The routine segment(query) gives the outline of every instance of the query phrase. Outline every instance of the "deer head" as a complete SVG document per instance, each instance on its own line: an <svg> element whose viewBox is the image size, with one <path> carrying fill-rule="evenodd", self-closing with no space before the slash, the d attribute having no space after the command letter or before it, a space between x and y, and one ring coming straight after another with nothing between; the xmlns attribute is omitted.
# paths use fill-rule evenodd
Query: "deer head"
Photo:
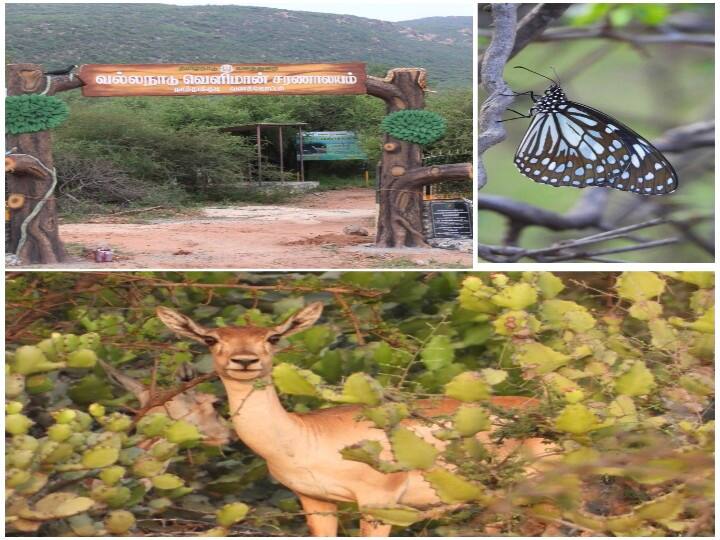
<svg viewBox="0 0 720 540"><path fill-rule="evenodd" d="M165 325L179 335L193 339L208 346L214 359L214 368L222 380L247 381L269 377L272 370L272 358L279 341L283 338L306 329L313 325L321 315L323 308L322 303L316 302L305 307L277 326L269 327L246 326L240 327L232 326L217 328L207 328L197 323L188 317L173 310L163 307L157 307L157 315Z"/></svg>

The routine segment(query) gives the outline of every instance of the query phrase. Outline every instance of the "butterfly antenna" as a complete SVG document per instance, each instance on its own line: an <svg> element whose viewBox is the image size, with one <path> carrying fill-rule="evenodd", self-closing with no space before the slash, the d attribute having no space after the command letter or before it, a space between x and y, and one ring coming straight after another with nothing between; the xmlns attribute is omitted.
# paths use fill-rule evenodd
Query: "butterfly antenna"
<svg viewBox="0 0 720 540"><path fill-rule="evenodd" d="M553 66L550 66L554 74L557 81L558 86L562 86L561 83L560 78L556 70Z"/></svg>
<svg viewBox="0 0 720 540"><path fill-rule="evenodd" d="M546 76L523 66L514 66L515 69L523 69L537 75L546 79L550 81L554 84L559 86L559 82Z"/></svg>

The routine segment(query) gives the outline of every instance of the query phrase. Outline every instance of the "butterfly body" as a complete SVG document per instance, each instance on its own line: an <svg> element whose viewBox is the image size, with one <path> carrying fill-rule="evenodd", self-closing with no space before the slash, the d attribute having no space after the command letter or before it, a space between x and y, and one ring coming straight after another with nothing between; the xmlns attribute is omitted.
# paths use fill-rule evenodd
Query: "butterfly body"
<svg viewBox="0 0 720 540"><path fill-rule="evenodd" d="M603 186L644 195L668 194L678 188L678 177L670 162L648 141L628 127L602 112L577 102L569 101L559 85L553 83L540 98L530 93L535 105L530 109L531 123L515 155L514 163L521 173L535 181L557 187L566 186L581 188L595 186Z"/></svg>

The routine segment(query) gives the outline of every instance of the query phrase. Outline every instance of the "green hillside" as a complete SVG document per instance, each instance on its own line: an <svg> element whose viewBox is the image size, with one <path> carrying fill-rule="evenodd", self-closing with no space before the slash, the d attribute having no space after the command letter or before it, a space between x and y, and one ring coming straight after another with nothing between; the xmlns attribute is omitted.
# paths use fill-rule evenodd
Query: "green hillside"
<svg viewBox="0 0 720 540"><path fill-rule="evenodd" d="M470 85L472 78L471 17L436 17L396 23L351 16L255 7L229 6L178 6L159 4L39 4L6 4L6 57L8 61L39 63L50 69L85 63L238 62L275 61L283 62L366 61L372 72L378 73L389 67L418 66L428 68L431 86L451 86Z"/></svg>

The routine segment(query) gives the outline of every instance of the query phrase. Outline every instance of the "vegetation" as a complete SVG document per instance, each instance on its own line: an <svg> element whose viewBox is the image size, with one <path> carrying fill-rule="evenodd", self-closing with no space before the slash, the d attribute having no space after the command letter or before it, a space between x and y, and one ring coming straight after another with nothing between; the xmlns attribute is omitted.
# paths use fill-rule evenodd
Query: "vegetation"
<svg viewBox="0 0 720 540"><path fill-rule="evenodd" d="M63 6L48 4L6 5L6 33L7 53L12 62L30 62L42 64L48 69L86 63L256 62L318 62L365 61L376 75L390 67L422 66L428 69L432 86L469 86L472 79L472 17L432 18L415 21L395 23L352 16L244 6L177 6L157 4L67 4Z"/></svg>
<svg viewBox="0 0 720 540"><path fill-rule="evenodd" d="M364 406L364 415L390 434L395 460L379 460L371 444L346 450L346 459L360 460L382 470L421 469L445 502L462 503L459 509L430 518L409 507L376 509L378 519L403 526L396 533L408 535L574 535L713 536L714 280L711 272L549 274L545 272L477 273L358 272L284 275L219 272L77 273L12 273L7 278L6 445L8 529L42 535L152 534L163 519L163 533L188 534L204 532L226 535L231 526L243 534L306 534L296 497L268 478L263 462L237 441L220 449L203 443L200 427L156 414L133 419L134 397L111 384L99 359L161 390L176 386L174 374L191 364L205 376L195 388L224 398L205 347L173 338L153 313L157 305L171 306L208 325L277 324L306 303L321 300L326 306L322 323L290 338L277 355L274 378L288 410L302 412L349 400ZM498 462L475 442L474 434L488 431L488 415L496 414L494 438L544 437L558 449L549 469L529 479L523 473L521 456ZM459 413L433 429L450 443L440 455L397 425L412 411L415 398L445 394L465 402ZM501 413L488 407L490 394L537 396L538 408ZM343 507L344 532L353 535L357 508ZM457 466L452 472L437 466L440 461Z"/></svg>
<svg viewBox="0 0 720 540"><path fill-rule="evenodd" d="M73 92L62 95L68 101L71 111L68 121L54 132L54 150L59 182L59 201L65 215L87 211L100 211L107 205L162 206L177 207L203 203L207 201L271 200L236 185L256 178L256 152L254 138L219 133L219 128L257 122L307 122L311 130L350 130L358 132L372 175L381 150L381 122L384 116L383 102L370 96L227 96L180 98L119 98L90 100ZM446 137L426 148L428 154L443 153L447 147L472 149L472 103L469 90L446 90L430 96L427 108L449 116ZM320 180L322 189L339 186L338 177L353 178L339 184L362 185L361 163L355 162L308 163L306 169L309 179ZM280 179L280 171L275 164L265 162L263 166L263 178ZM287 134L286 148L294 149L293 135ZM284 179L294 179L294 172L286 171ZM286 159L286 166L295 167L293 159ZM274 148L267 148L266 155L273 156Z"/></svg>

